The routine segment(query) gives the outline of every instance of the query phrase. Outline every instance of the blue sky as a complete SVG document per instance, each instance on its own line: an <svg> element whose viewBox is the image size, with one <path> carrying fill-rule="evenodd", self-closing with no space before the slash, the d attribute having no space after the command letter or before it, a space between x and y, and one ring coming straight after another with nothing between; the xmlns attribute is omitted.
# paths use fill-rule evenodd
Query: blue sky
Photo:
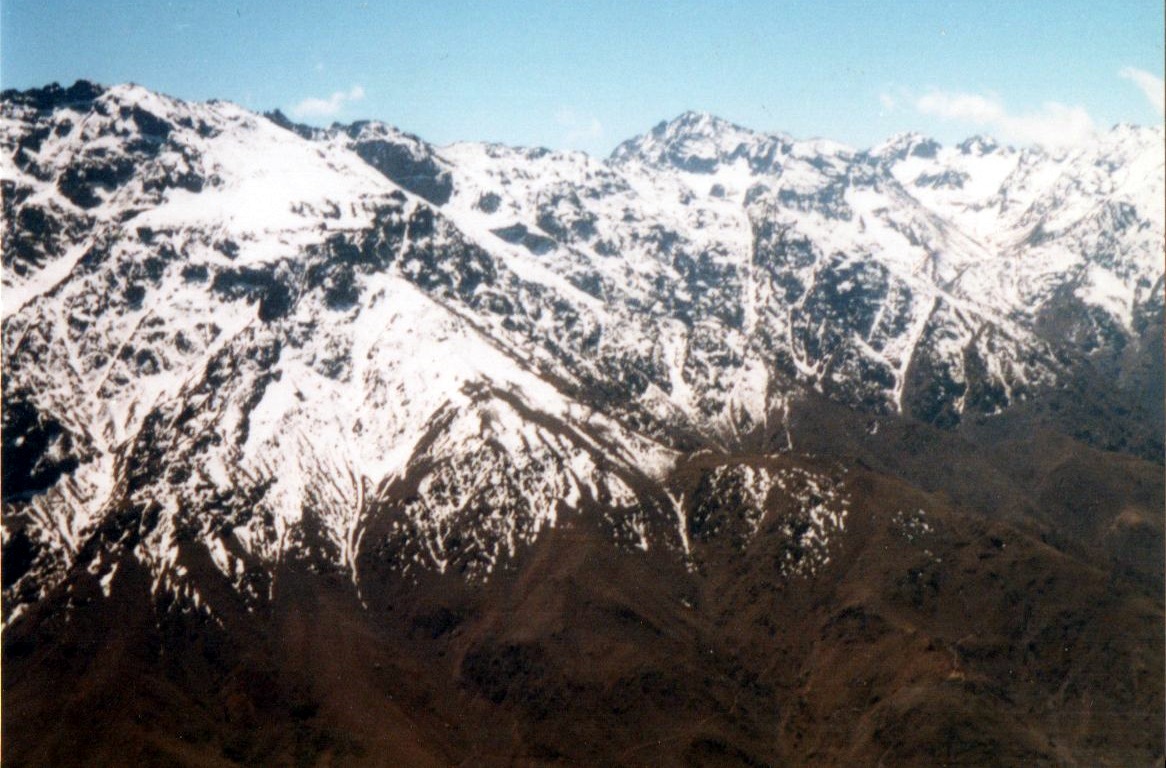
<svg viewBox="0 0 1166 768"><path fill-rule="evenodd" d="M257 110L279 108L305 122L320 124L366 118L384 120L439 144L466 138L608 153L617 143L687 109L707 110L751 128L786 132L800 138L823 136L863 148L899 131L917 130L949 143L981 131L1014 143L1071 141L1118 122L1161 124L1164 22L1162 0L1094 0L815 2L740 0L665 3L632 0L431 2L215 0L134 1L0 0L0 85L21 88L85 78L109 84L129 81L188 99L223 98Z"/></svg>

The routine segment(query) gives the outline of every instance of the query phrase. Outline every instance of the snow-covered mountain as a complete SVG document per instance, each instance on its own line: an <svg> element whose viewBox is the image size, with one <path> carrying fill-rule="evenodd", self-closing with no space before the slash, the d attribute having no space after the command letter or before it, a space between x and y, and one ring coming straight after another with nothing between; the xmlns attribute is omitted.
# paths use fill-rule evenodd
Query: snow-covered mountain
<svg viewBox="0 0 1166 768"><path fill-rule="evenodd" d="M1164 130L1119 126L1072 150L1012 149L980 136L951 148L911 133L868 150L751 131L706 114L686 113L618 146L611 158L471 142L438 147L379 122L312 128L222 102L188 103L138 88L77 82L0 97L0 181L3 193L3 587L6 699L30 702L6 727L61 720L60 697L21 669L52 670L71 691L69 643L132 649L110 669L161 669L135 646L201 650L217 689L202 693L194 671L177 687L216 728L256 731L254 708L283 700L252 675L255 657L298 669L311 631L366 638L335 657L346 664L424 637L455 659L456 683L383 683L446 718L473 697L524 712L430 755L440 765L594 694L613 713L628 696L689 701L698 731L727 711L742 723L781 704L784 757L830 765L801 735L821 726L810 704L832 689L830 648L897 638L879 658L915 647L894 674L944 690L966 664L990 676L998 659L966 628L968 601L938 601L940 589L981 596L1002 632L1033 638L1019 667L1060 680L1030 649L1105 634L1107 623L1066 624L1074 612L1026 609L1021 627L977 578L1009 542L1010 578L1067 602L1112 578L1160 586L1160 480L1162 400ZM1161 614L1140 593L1119 605L1131 624L1114 659L1141 670L1145 616ZM301 677L310 687L343 678L342 709L384 672L359 664ZM701 673L674 681L650 665L691 653ZM693 736L689 761L734 753L718 739ZM275 760L262 746L247 751L227 741L220 751L236 762ZM1108 756L1104 733L1101 719L1071 736ZM1041 712L1056 711L1038 687L1007 690ZM577 671L569 638L606 648ZM299 733L316 710L295 703L288 716ZM1016 739L1018 760L1058 749ZM567 752L584 761L634 764L637 758ZM323 619L297 623L305 594ZM802 678L770 658L776 646ZM587 682L605 664L616 678ZM1041 731L1070 738L1034 714ZM654 630L630 646L624 634Z"/></svg>
<svg viewBox="0 0 1166 768"><path fill-rule="evenodd" d="M1014 150L980 137L948 149L915 134L897 137L870 151L749 131L706 114L687 113L621 145L610 158L464 142L439 149L382 124L313 130L223 103L187 104L134 86L79 85L5 96L3 105L4 253L5 536L26 554L5 581L9 619L81 566L109 589L122 556L147 562L158 587L199 598L185 578L183 547L204 547L223 576L258 599L269 568L310 539L360 587L360 558L392 550L401 570L452 567L479 578L558 520L588 506L601 509L616 541L689 551L690 514L669 477L684 454L798 450L789 412L810 391L871 414L910 417L952 428L969 414L996 414L1069 376L1065 342L1082 351L1138 336L1139 324L1162 321L1163 131L1120 126L1073 151ZM1057 337L1041 323L1067 301L1089 320Z"/></svg>

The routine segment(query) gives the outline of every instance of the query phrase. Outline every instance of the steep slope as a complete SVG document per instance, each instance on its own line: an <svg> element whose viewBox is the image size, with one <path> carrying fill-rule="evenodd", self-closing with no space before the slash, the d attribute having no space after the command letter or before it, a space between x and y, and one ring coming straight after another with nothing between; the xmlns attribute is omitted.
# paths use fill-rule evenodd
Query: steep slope
<svg viewBox="0 0 1166 768"><path fill-rule="evenodd" d="M106 600L94 584L77 583L69 622L59 613L12 626L6 639L6 719L27 726L6 740L11 764L120 765L129 756L147 763L247 765L269 764L692 765L877 764L879 759L899 765L1148 765L1161 758L1161 603L1097 566L1047 545L1032 531L969 517L939 499L870 473L757 456L725 468L709 458L686 467L697 567L691 571L665 552L618 549L583 516L571 518L540 537L515 568L477 585L457 574L425 572L416 583L396 578L387 558L368 556L361 565L367 608L358 602L343 576L289 561L281 565L272 599L257 610L219 600L218 622L196 612L173 610L144 615L130 608L150 599L149 574L132 563ZM795 499L819 489L823 507L845 510L845 531L836 533L828 562L791 542L790 531L804 522ZM736 518L762 480L772 482L763 514ZM215 583L208 563L203 584Z"/></svg>
<svg viewBox="0 0 1166 768"><path fill-rule="evenodd" d="M1123 764L1161 759L1148 724L1161 719L1162 441L1162 130L1119 127L1072 153L1004 149L981 137L949 150L915 135L866 151L752 131L691 112L622 145L606 162L580 154L466 143L440 148L376 122L316 129L220 103L189 104L135 87L80 84L3 95L3 555L6 760L14 765L176 762L180 764L779 764L792 763Z"/></svg>
<svg viewBox="0 0 1166 768"><path fill-rule="evenodd" d="M424 202L408 196L347 151L324 153L270 123L226 105L185 106L135 88L118 88L94 98L84 118L52 117L129 148L148 144L153 155L133 158L135 174L117 186L94 186L90 235L74 246L77 264L60 283L51 284L53 263L28 273L13 293L30 295L5 325L7 401L26 419L7 440L19 450L23 435L53 426L60 432L45 453L73 467L59 483L39 489L34 468L14 467L5 495L22 501L23 534L35 543L38 566L28 573L39 598L83 552L90 571L112 579L120 546L148 561L156 582L185 595L179 547L183 531L211 550L218 568L254 593L255 585L238 558L277 563L309 519L320 526L330 557L352 569L363 528L397 481L418 486L424 496L407 508L408 536L427 566L447 567L445 541L456 534L470 545L470 526L484 526L460 565L476 572L586 499L610 505L614 527L633 539L647 524L634 485L670 463L670 453L563 395L531 369L538 358L485 333L480 325L500 316L527 322L550 302L535 285L518 311L498 306L523 297L524 284L489 254L469 244ZM49 189L88 164L91 140L73 153L68 134L41 144L19 189ZM152 189L148 181L180 142L196 145L203 189ZM142 137L141 124L173 126L165 140ZM459 518L483 506L496 517L486 521ZM139 534L127 545L122 536L127 523ZM103 534L104 519L116 515L120 524ZM241 206L239 199L261 199L262 206Z"/></svg>

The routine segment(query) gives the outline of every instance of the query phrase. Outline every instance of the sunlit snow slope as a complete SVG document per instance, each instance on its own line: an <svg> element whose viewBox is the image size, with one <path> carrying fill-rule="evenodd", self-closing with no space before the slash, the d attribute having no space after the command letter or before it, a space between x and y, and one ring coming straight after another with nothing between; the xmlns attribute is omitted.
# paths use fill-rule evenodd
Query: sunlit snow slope
<svg viewBox="0 0 1166 768"><path fill-rule="evenodd" d="M908 418L954 429L970 416L993 416L1073 378L1075 361L1117 346L1131 350L1163 314L1163 135L1161 129L1118 127L1075 151L1012 150L980 137L948 149L919 136L899 136L869 151L751 131L692 112L619 146L611 159L477 143L439 148L375 122L315 130L225 103L187 104L137 87L78 85L4 95L2 103L5 613L9 622L73 570L86 569L108 592L126 556L148 566L156 587L211 612L189 570L205 558L248 599L262 600L272 587L273 564L307 556L338 566L359 592L361 557L385 557L404 575L428 568L484 579L543 531L583 511L601 518L617 546L689 552L695 510L673 491L672 470L686 453L797 452L792 416L806 399L821 398L883 418ZM804 505L806 543L824 560L830 531L845 524L845 508L751 471L740 478L760 512L779 493ZM791 486L817 489L825 480L792 474Z"/></svg>

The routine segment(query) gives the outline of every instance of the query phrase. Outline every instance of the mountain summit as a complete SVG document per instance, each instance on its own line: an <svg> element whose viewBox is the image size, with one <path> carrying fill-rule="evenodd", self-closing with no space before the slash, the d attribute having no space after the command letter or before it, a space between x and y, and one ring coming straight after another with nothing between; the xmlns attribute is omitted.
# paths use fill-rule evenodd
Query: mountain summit
<svg viewBox="0 0 1166 768"><path fill-rule="evenodd" d="M791 141L788 137L763 135L741 127L707 113L699 112L687 112L668 122L661 122L649 133L622 143L611 155L615 162L638 160L647 163L670 166L676 169L696 173L709 173L722 164L731 163L739 158L745 158L757 163L766 162L771 166L780 154L787 153Z"/></svg>
<svg viewBox="0 0 1166 768"><path fill-rule="evenodd" d="M1163 130L1122 126L1071 152L1005 148L981 136L951 148L911 134L866 151L750 131L704 113L687 113L619 146L610 158L473 143L439 147L375 121L318 130L221 102L187 103L140 88L77 83L0 96L0 166L3 170L4 760L14 765L218 764L866 764L1140 764L1161 760L1162 616Z"/></svg>

